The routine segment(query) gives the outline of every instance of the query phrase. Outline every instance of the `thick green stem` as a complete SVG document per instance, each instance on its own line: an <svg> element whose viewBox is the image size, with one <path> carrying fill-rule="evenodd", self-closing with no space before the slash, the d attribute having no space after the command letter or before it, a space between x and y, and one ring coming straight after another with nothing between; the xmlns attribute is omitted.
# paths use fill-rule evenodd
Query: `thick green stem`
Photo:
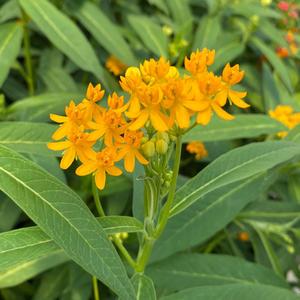
<svg viewBox="0 0 300 300"><path fill-rule="evenodd" d="M100 296L99 291L97 278L94 275L92 278L93 287L94 297L95 300L100 300Z"/></svg>
<svg viewBox="0 0 300 300"><path fill-rule="evenodd" d="M24 34L23 38L24 44L24 50L25 64L27 76L27 78L26 76L29 93L32 96L34 93L34 87L33 72L31 55L30 48L31 48L30 41L30 37L28 28L27 24L28 22L28 18L25 12L23 11L22 10L23 24L23 28Z"/></svg>

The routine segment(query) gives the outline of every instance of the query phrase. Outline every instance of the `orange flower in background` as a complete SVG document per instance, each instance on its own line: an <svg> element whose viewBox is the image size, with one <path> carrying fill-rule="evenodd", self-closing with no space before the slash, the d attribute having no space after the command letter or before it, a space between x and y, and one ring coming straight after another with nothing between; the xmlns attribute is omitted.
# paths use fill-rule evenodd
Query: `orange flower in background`
<svg viewBox="0 0 300 300"><path fill-rule="evenodd" d="M300 112L298 112L294 113L294 109L291 106L287 105L278 105L274 110L270 110L269 113L270 116L280 122L284 125L289 129L291 129L300 124ZM282 138L286 136L288 133L288 131L282 131L277 133L278 136Z"/></svg>
<svg viewBox="0 0 300 300"><path fill-rule="evenodd" d="M106 173L113 176L119 176L123 173L119 168L115 166L116 159L117 155L114 147L106 147L101 151L95 154L95 156L90 160L84 161L83 164L76 169L76 174L79 176L84 176L93 173L95 174L95 180L97 187L101 190L104 188L106 180Z"/></svg>
<svg viewBox="0 0 300 300"><path fill-rule="evenodd" d="M123 73L125 70L127 66L121 61L118 58L113 55L112 55L108 57L105 63L105 67L112 73L116 76L117 76Z"/></svg>
<svg viewBox="0 0 300 300"><path fill-rule="evenodd" d="M73 100L71 100L69 106L65 107L65 112L66 116L62 116L54 114L50 114L50 119L55 122L57 123L61 123L60 127L53 133L52 137L54 140L58 140L63 138L68 135L68 134L72 129L75 125L75 127L86 123L86 121L83 109L82 104L76 105Z"/></svg>
<svg viewBox="0 0 300 300"><path fill-rule="evenodd" d="M198 141L194 141L187 144L186 149L189 153L194 154L195 154L195 158L196 160L200 160L203 158L208 156L208 153L206 149L204 144L202 142Z"/></svg>
<svg viewBox="0 0 300 300"><path fill-rule="evenodd" d="M120 160L124 158L124 166L127 172L133 172L133 171L135 167L135 159L137 159L140 163L144 165L148 164L148 162L143 156L140 152L139 149L141 145L141 140L143 137L143 132L141 131L132 131L126 130L124 136L124 144L118 145L119 152L117 156L117 160Z"/></svg>
<svg viewBox="0 0 300 300"><path fill-rule="evenodd" d="M64 141L48 143L48 148L55 151L59 151L64 150L64 152L59 166L63 169L67 169L72 163L78 157L82 162L93 158L96 152L91 148L95 143L88 140L89 134L83 132L84 128L82 126L77 128L73 127L71 131L68 133L67 140Z"/></svg>

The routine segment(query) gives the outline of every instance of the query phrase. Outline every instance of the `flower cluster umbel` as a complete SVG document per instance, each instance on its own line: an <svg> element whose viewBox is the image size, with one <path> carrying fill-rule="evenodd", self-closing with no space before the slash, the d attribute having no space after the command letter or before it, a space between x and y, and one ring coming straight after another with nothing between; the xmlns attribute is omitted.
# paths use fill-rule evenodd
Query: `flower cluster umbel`
<svg viewBox="0 0 300 300"><path fill-rule="evenodd" d="M193 125L198 124L207 125L210 121L213 113L225 120L231 120L235 118L224 109L227 102L246 109L249 105L243 100L247 93L234 90L233 86L242 80L244 72L239 70L239 64L232 67L228 63L219 77L207 69L214 63L215 51L206 49L194 52L186 58L184 63L186 74L181 76L177 68L173 66L164 58L147 60L138 67L130 67L126 70L125 75L120 77L120 86L128 95L128 100L125 104L124 97L114 92L107 99L107 107L100 105L105 93L100 84L95 86L89 84L85 98L77 105L72 100L65 110L65 116L50 114L51 120L61 124L52 137L56 141L48 144L49 149L64 151L60 165L62 169L67 169L77 157L82 164L75 170L77 175L82 176L94 173L97 187L102 190L105 185L106 175L119 176L123 171L114 164L123 159L125 171L133 172L136 160L143 165L148 164L147 155L142 145L155 134L163 132L170 135L178 135L189 129L193 118ZM96 151L99 140L103 145L100 151Z"/></svg>

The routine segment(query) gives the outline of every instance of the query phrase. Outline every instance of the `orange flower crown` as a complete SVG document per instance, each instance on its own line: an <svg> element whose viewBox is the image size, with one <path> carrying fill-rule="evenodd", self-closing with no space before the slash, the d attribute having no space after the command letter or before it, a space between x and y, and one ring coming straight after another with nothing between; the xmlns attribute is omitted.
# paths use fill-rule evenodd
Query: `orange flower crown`
<svg viewBox="0 0 300 300"><path fill-rule="evenodd" d="M65 110L65 116L50 114L51 120L60 124L52 137L55 141L48 144L49 149L60 151L64 151L60 165L62 169L67 169L77 157L82 164L75 170L77 175L82 176L94 173L97 187L103 190L107 174L118 177L123 171L114 164L119 161L124 160L125 171L133 172L136 160L141 164L146 165L150 156L154 154L155 148L149 141L154 135L163 133L169 137L182 134L191 127L191 120L195 120L192 126L198 124L207 125L210 121L213 113L225 120L233 120L233 116L224 110L224 106L228 103L244 109L250 106L242 99L246 96L246 92L235 91L232 87L243 79L244 72L239 70L239 64L232 67L227 63L220 77L207 69L214 61L215 51L206 49L194 52L190 56L185 58L185 69L188 74L180 76L178 69L163 58L146 60L138 67L130 67L126 70L125 75L120 77L120 86L130 97L125 104L124 97L114 93L108 96L108 108L100 105L105 93L100 84L94 86L90 83L87 89L85 98L77 105L72 100ZM162 139L156 143L159 155L168 149L168 144ZM97 153L94 146L98 140L103 140L104 148Z"/></svg>

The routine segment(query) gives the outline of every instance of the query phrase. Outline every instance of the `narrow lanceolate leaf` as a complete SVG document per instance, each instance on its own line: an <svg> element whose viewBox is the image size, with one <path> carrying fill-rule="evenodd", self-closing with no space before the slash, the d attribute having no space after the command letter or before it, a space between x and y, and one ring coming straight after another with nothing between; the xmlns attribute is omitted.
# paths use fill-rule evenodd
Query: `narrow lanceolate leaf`
<svg viewBox="0 0 300 300"><path fill-rule="evenodd" d="M178 25L181 26L185 23L191 21L193 18L190 7L190 4L188 0L167 0L166 3L173 18ZM163 1L159 1L162 3L163 3Z"/></svg>
<svg viewBox="0 0 300 300"><path fill-rule="evenodd" d="M194 43L192 48L195 50L197 49L208 48L210 49L215 47L218 37L221 31L220 19L218 15L213 17L209 16L206 16L202 18L200 22L196 31Z"/></svg>
<svg viewBox="0 0 300 300"><path fill-rule="evenodd" d="M259 173L267 170L279 164L292 158L296 155L300 153L300 148L297 144L289 142L262 142L260 143L254 143L241 147L235 149L221 156L190 180L176 192L173 208L171 210L171 215L175 215L205 195L209 192L227 184L235 182L252 176Z"/></svg>
<svg viewBox="0 0 300 300"><path fill-rule="evenodd" d="M288 134L285 138L285 140L290 141L292 141L298 143L300 142L300 127L299 125L297 126L288 132Z"/></svg>
<svg viewBox="0 0 300 300"><path fill-rule="evenodd" d="M103 81L103 70L92 47L87 39L77 26L64 14L57 9L50 1L42 0L37 1L33 0L19 0L22 7L46 37L61 51L82 69L93 73L97 78L101 78Z"/></svg>
<svg viewBox="0 0 300 300"><path fill-rule="evenodd" d="M151 279L145 275L137 273L132 277L131 281L134 287L136 294L136 300L145 300L143 299L152 300L156 300L156 292L154 286L154 285Z"/></svg>
<svg viewBox="0 0 300 300"><path fill-rule="evenodd" d="M285 288L289 288L285 280L277 275L271 270L258 264L251 263L239 258L225 255L199 254L189 254L179 254L149 266L146 273L152 278L157 287L171 291L181 290L202 285L222 285L238 283L245 284L257 283Z"/></svg>
<svg viewBox="0 0 300 300"><path fill-rule="evenodd" d="M204 242L232 221L237 214L251 201L255 200L264 187L266 174L262 174L254 177L227 185L213 191L201 198L185 210L171 218L168 222L165 230L162 236L155 245L153 253L152 260L156 261L196 245ZM212 220L218 220L213 223ZM254 189L257 192L253 193Z"/></svg>
<svg viewBox="0 0 300 300"><path fill-rule="evenodd" d="M212 286L198 287L187 289L171 295L161 298L161 300L225 300L254 300L272 300L276 299L285 300L296 300L300 298L294 293L286 289L279 288L271 286L256 284L228 284L230 285L218 286Z"/></svg>
<svg viewBox="0 0 300 300"><path fill-rule="evenodd" d="M59 93L48 93L42 94L35 96L22 99L18 101L11 105L8 109L8 119L15 119L20 121L41 122L49 121L49 114L52 113L64 114L64 110L65 106L69 104L70 100L74 100L76 102L81 100L82 94L78 93L63 92Z"/></svg>
<svg viewBox="0 0 300 300"><path fill-rule="evenodd" d="M282 81L290 92L294 91L293 90L291 82L288 71L283 62L276 54L273 49L268 46L263 42L259 39L255 37L252 37L251 40L252 45L253 45L265 56L276 71L281 79Z"/></svg>
<svg viewBox="0 0 300 300"><path fill-rule="evenodd" d="M0 49L0 87L1 87L7 76L12 65L17 57L18 53L19 53L22 39L22 28L21 23L17 23L13 22L15 23L10 23L4 24L0 26L0 38L1 42Z"/></svg>
<svg viewBox="0 0 300 300"><path fill-rule="evenodd" d="M13 230L8 232L0 233L0 287L6 287L18 284L33 277L43 271L56 265L69 260L69 258L61 248L46 234L37 226ZM109 217L98 218L98 220L107 235L124 232L139 232L143 231L143 224L134 218L123 216L107 216ZM22 271L22 276L19 276L18 272ZM8 200L13 203L9 198Z"/></svg>
<svg viewBox="0 0 300 300"><path fill-rule="evenodd" d="M0 189L10 197L17 205L21 207L30 218L65 251L68 256L90 273L98 278L124 299L131 299L134 294L132 286L128 278L124 267L113 246L106 236L103 228L84 203L71 189L30 161L13 151L0 145Z"/></svg>
<svg viewBox="0 0 300 300"><path fill-rule="evenodd" d="M150 19L145 16L131 15L127 18L130 24L140 38L148 49L152 51L155 55L159 56L168 57L168 43L166 37L162 31L161 27Z"/></svg>
<svg viewBox="0 0 300 300"><path fill-rule="evenodd" d="M19 284L32 277L33 277L42 272L57 265L69 260L69 259L62 249L61 249L45 234L37 227L32 227L30 228L20 229L7 232L0 234L0 288L13 286Z"/></svg>
<svg viewBox="0 0 300 300"><path fill-rule="evenodd" d="M197 126L184 135L183 140L187 142L195 140L208 141L228 140L240 138L244 138L257 137L261 135L268 134L276 133L280 131L285 130L285 127L280 123L266 115L252 114L243 114L239 115L235 115L235 119L229 122L222 120L218 118L214 118L211 123L206 126Z"/></svg>
<svg viewBox="0 0 300 300"><path fill-rule="evenodd" d="M127 65L136 65L136 60L130 48L122 36L119 30L109 18L103 13L99 7L94 4L90 2L85 1L76 11L76 15L82 24L90 31L93 36L103 48L107 50L107 52L114 55Z"/></svg>
<svg viewBox="0 0 300 300"><path fill-rule="evenodd" d="M21 213L21 211L19 207L5 195L2 192L0 195L0 232L3 232L11 230L15 225L16 224Z"/></svg>
<svg viewBox="0 0 300 300"><path fill-rule="evenodd" d="M31 153L43 155L55 155L54 151L50 151L47 147L47 143L51 140L51 136L53 132L57 129L57 126L52 125L44 123L17 122L16 122L0 122L0 145L3 145L22 153Z"/></svg>

